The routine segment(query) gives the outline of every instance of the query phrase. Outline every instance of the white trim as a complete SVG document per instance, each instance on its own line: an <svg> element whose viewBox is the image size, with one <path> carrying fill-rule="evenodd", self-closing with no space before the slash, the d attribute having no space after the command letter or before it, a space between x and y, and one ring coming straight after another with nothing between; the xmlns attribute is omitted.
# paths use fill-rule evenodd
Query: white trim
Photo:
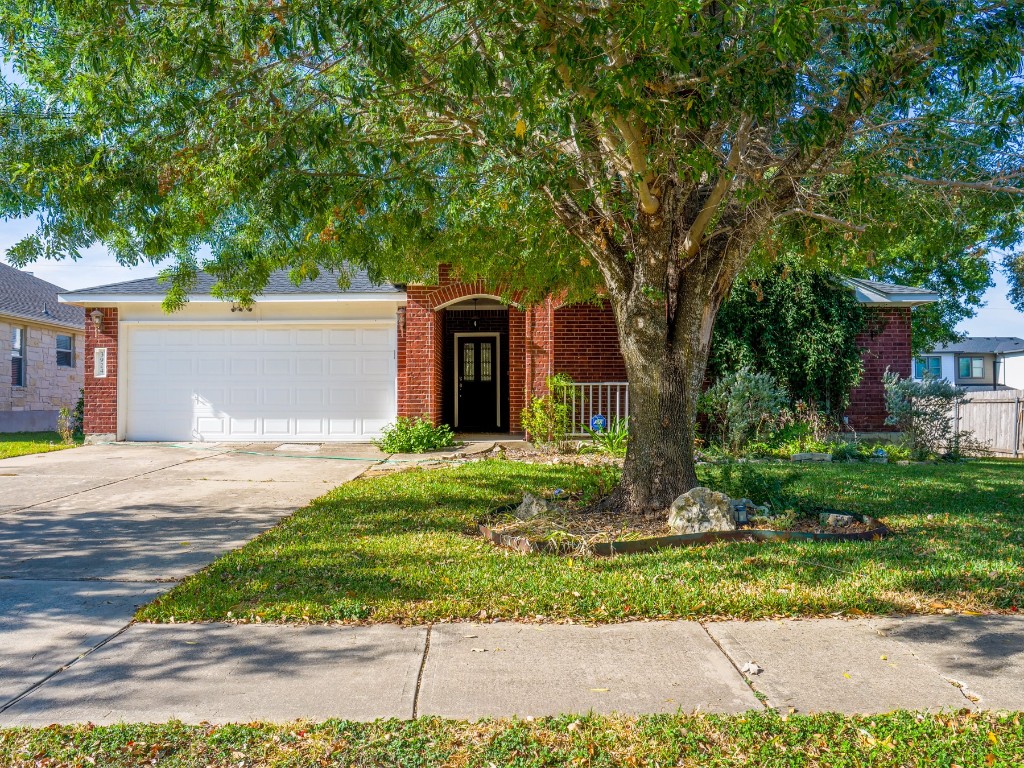
<svg viewBox="0 0 1024 768"><path fill-rule="evenodd" d="M357 302L406 302L406 292L382 293L340 293L334 294L269 294L256 297L254 304L277 303L334 303ZM147 304L162 303L165 297L161 295L145 294L84 294L69 292L58 295L59 303L87 306L103 306L111 304L123 304L142 303ZM186 299L190 303L213 303L230 304L230 301L209 295L191 295Z"/></svg>
<svg viewBox="0 0 1024 768"><path fill-rule="evenodd" d="M338 325L379 326L383 327L396 325L396 320L392 318L374 318L360 319L356 318L326 319L317 318L280 320L272 319L249 318L243 317L239 319L206 319L202 320L185 318L178 320L173 318L145 320L122 320L119 325L140 326L172 326L176 327L189 325L206 326L254 326L277 325L300 326L334 326Z"/></svg>
<svg viewBox="0 0 1024 768"><path fill-rule="evenodd" d="M866 286L854 279L845 279L842 281L847 287L852 289L858 302L871 305L880 304L899 304L913 306L937 302L940 297L934 292L924 289L919 293L885 293L879 290Z"/></svg>
<svg viewBox="0 0 1024 768"><path fill-rule="evenodd" d="M438 311L466 301L471 301L474 299L485 299L494 300L501 304L501 309L508 309L511 305L501 301L501 297L494 294L480 293L464 295L443 303L434 307L434 311ZM492 307L481 308L484 309L496 309Z"/></svg>
<svg viewBox="0 0 1024 768"><path fill-rule="evenodd" d="M496 385L496 422L498 430L502 429L501 420L501 397L502 393L501 356L501 332L464 332L454 334L454 368L453 372L454 408L454 428L459 429L459 389L458 385L459 363L459 338L464 337L490 337L495 339L495 364L493 374Z"/></svg>

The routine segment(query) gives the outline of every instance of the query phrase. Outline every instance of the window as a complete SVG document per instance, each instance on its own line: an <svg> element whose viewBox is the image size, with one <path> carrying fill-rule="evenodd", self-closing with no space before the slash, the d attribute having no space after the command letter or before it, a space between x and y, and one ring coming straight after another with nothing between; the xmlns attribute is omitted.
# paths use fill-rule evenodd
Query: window
<svg viewBox="0 0 1024 768"><path fill-rule="evenodd" d="M480 380L483 382L490 382L492 379L492 345L488 343L483 343L480 348Z"/></svg>
<svg viewBox="0 0 1024 768"><path fill-rule="evenodd" d="M12 386L25 386L24 355L24 350L25 332L23 328L16 327L12 329L12 364L11 368L12 376Z"/></svg>
<svg viewBox="0 0 1024 768"><path fill-rule="evenodd" d="M920 357L915 360L915 379L924 379L926 375L932 378L937 379L941 378L941 358L937 356L929 356L925 357Z"/></svg>
<svg viewBox="0 0 1024 768"><path fill-rule="evenodd" d="M56 361L58 366L63 367L75 367L74 352L74 338L72 335L56 334Z"/></svg>
<svg viewBox="0 0 1024 768"><path fill-rule="evenodd" d="M475 380L475 365L474 344L471 342L463 342L463 380L471 382Z"/></svg>
<svg viewBox="0 0 1024 768"><path fill-rule="evenodd" d="M980 357L961 357L959 360L959 378L964 379L979 379L984 378L984 358Z"/></svg>

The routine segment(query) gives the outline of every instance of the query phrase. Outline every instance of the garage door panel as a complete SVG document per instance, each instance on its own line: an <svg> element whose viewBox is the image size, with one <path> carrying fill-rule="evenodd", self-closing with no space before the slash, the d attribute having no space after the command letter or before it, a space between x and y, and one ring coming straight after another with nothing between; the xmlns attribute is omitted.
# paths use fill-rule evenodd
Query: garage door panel
<svg viewBox="0 0 1024 768"><path fill-rule="evenodd" d="M167 327L130 328L128 357L127 438L147 440L307 440L359 440L377 436L382 428L396 417L394 331L366 327L310 326L267 328L190 327L168 323Z"/></svg>
<svg viewBox="0 0 1024 768"><path fill-rule="evenodd" d="M332 346L356 346L358 339L358 332L355 330L330 330L328 333L328 343Z"/></svg>
<svg viewBox="0 0 1024 768"><path fill-rule="evenodd" d="M230 410L236 412L240 409L247 408L253 408L259 405L259 389L248 387L246 388L233 388L229 390L228 403Z"/></svg>
<svg viewBox="0 0 1024 768"><path fill-rule="evenodd" d="M273 357L268 357L263 359L263 374L267 376L289 376L292 372L291 366L292 362L291 358L277 356Z"/></svg>
<svg viewBox="0 0 1024 768"><path fill-rule="evenodd" d="M246 356L244 357L232 357L229 362L230 368L230 372L232 376L253 376L257 374L259 370L259 361L257 357L253 357Z"/></svg>
<svg viewBox="0 0 1024 768"><path fill-rule="evenodd" d="M197 361L196 368L196 373L200 376L206 376L211 375L222 376L226 371L226 361L222 358L201 358Z"/></svg>
<svg viewBox="0 0 1024 768"><path fill-rule="evenodd" d="M262 343L267 346L291 346L292 342L292 330L274 330L264 329L263 334Z"/></svg>
<svg viewBox="0 0 1024 768"><path fill-rule="evenodd" d="M172 358L164 358L163 374L173 377L191 376L194 371L194 360L187 358L174 357Z"/></svg>

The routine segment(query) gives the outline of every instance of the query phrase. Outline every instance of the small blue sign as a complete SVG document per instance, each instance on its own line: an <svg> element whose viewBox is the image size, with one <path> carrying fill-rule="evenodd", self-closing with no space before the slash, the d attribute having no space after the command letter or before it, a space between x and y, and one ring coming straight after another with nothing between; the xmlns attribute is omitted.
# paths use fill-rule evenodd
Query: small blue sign
<svg viewBox="0 0 1024 768"><path fill-rule="evenodd" d="M594 414L590 420L590 428L595 432L603 432L606 430L608 422L606 417L601 414Z"/></svg>

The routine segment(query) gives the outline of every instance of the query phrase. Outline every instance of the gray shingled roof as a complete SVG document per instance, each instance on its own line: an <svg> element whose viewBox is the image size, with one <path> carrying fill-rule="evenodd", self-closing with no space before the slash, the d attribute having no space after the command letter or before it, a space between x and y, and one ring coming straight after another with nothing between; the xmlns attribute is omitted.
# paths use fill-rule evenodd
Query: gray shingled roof
<svg viewBox="0 0 1024 768"><path fill-rule="evenodd" d="M939 345L934 348L934 352L945 352L963 354L1002 354L1010 352L1024 352L1024 339L1013 337L967 337L960 341Z"/></svg>
<svg viewBox="0 0 1024 768"><path fill-rule="evenodd" d="M928 295L937 296L940 294L925 288L915 287L856 278L848 278L847 282L861 286L865 289L886 295Z"/></svg>
<svg viewBox="0 0 1024 768"><path fill-rule="evenodd" d="M84 328L84 308L58 303L58 294L63 293L64 289L0 262L0 315L11 316L29 321L36 321L80 329Z"/></svg>
<svg viewBox="0 0 1024 768"><path fill-rule="evenodd" d="M337 272L322 271L316 279L304 281L297 286L290 279L288 270L279 270L272 273L262 295L298 295L350 293L400 293L401 289L389 283L379 284L372 282L364 270L353 270L350 274L350 282L346 291L339 291ZM68 292L66 297L76 301L78 297L117 295L132 296L164 296L170 285L156 277L152 277L105 285ZM191 294L197 296L210 295L216 277L206 272L199 272L196 289Z"/></svg>

